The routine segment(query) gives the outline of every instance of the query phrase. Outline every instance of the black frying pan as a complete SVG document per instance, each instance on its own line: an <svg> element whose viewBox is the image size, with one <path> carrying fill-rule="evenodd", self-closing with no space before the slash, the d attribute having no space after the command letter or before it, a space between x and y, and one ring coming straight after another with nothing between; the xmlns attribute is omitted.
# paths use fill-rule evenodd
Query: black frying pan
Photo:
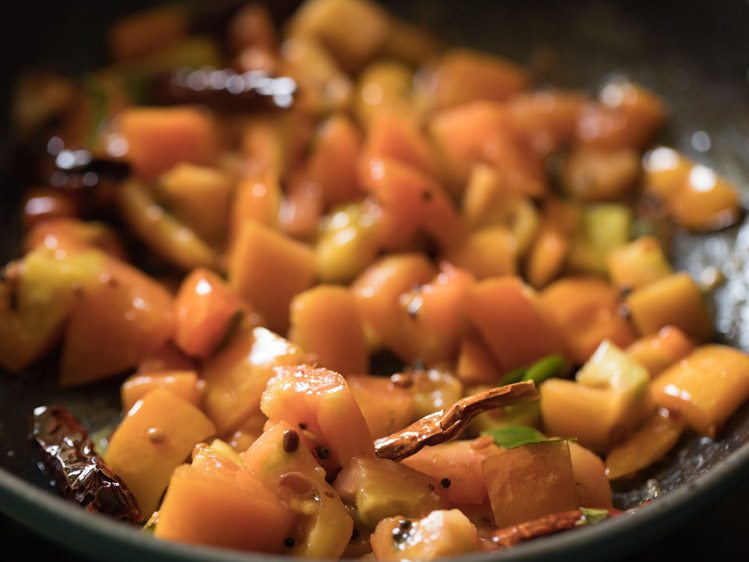
<svg viewBox="0 0 749 562"><path fill-rule="evenodd" d="M386 1L394 11L433 27L438 34L454 42L493 51L531 65L545 48L557 53L560 65L540 77L567 87L593 88L610 73L622 73L663 95L673 112L669 127L660 140L717 169L747 191L749 187L749 108L747 96L749 73L749 5L741 0L672 2L567 0L457 1L419 0L408 2ZM68 406L91 430L117 421L119 414L118 379L79 389L61 390L54 387L51 365L37 367L24 378L0 373L0 509L40 533L97 559L198 560L265 560L272 558L164 543L66 503L50 492L50 484L36 465L36 457L27 441L28 415L35 405L55 402ZM591 528L538 540L501 554L505 560L596 560L623 557L674 528L749 477L749 407L744 407L731 419L724 436L718 442L687 434L671 454L640 478L615 487L615 502L619 507L628 508L657 495L657 501L635 513ZM45 63L61 71L78 72L95 67L103 58L103 36L106 26L119 15L148 2L106 3L83 1L16 5L14 17L1 20L0 31L10 46L2 50L3 66L2 107L6 109L13 77L22 69ZM713 300L720 339L749 351L749 227L747 223L710 236L676 235L673 248L675 262L697 278L709 265L722 269L728 281L715 292ZM17 254L19 188L6 172L0 191L0 257L4 262ZM8 159L11 138L6 133L2 138L3 171L10 169ZM497 555L475 555L470 560L493 560ZM7 132L7 113L1 126Z"/></svg>

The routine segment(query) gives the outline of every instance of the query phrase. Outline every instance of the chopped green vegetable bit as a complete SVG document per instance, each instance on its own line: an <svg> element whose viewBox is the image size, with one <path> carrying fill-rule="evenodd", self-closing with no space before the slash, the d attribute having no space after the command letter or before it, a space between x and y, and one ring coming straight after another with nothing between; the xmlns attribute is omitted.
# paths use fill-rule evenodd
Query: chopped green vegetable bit
<svg viewBox="0 0 749 562"><path fill-rule="evenodd" d="M609 518L609 512L604 509L598 509L581 507L582 516L576 524L577 526L594 525L599 523Z"/></svg>
<svg viewBox="0 0 749 562"><path fill-rule="evenodd" d="M534 428L527 426L509 426L489 430L482 432L482 434L489 435L493 438L496 444L502 448L509 449L532 443L538 443L547 441L547 438L540 432Z"/></svg>
<svg viewBox="0 0 749 562"><path fill-rule="evenodd" d="M553 354L544 357L531 365L526 371L522 378L525 381L532 381L537 384L539 384L552 377L558 376L562 371L565 364L565 360L563 356L559 354Z"/></svg>
<svg viewBox="0 0 749 562"><path fill-rule="evenodd" d="M154 534L159 520L159 511L155 511L151 516L146 523L142 526L142 531L148 534Z"/></svg>
<svg viewBox="0 0 749 562"><path fill-rule="evenodd" d="M559 354L551 354L540 359L527 367L520 367L509 372L504 375L500 382L500 386L516 383L522 381L532 381L538 384L552 377L557 376L561 373L565 365L565 360L563 356Z"/></svg>
<svg viewBox="0 0 749 562"><path fill-rule="evenodd" d="M497 445L505 449L510 449L526 445L541 443L546 443L562 441L573 441L576 439L568 438L549 438L534 428L527 426L518 425L510 426L500 427L482 431L482 435L488 435L492 437Z"/></svg>
<svg viewBox="0 0 749 562"><path fill-rule="evenodd" d="M508 373L504 375L500 382L500 386L516 383L522 381L528 369L523 367L512 370Z"/></svg>

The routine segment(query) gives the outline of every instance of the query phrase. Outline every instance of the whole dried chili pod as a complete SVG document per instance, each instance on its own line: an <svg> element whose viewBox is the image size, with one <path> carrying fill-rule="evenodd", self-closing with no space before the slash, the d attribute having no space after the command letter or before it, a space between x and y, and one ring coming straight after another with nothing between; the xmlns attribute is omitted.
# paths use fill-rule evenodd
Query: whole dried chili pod
<svg viewBox="0 0 749 562"><path fill-rule="evenodd" d="M75 149L66 147L64 142L59 136L52 136L48 142L45 156L38 163L36 171L39 180L54 187L71 190L93 187L104 181L119 182L130 176L131 172L131 165L125 161L94 154L87 149Z"/></svg>
<svg viewBox="0 0 749 562"><path fill-rule="evenodd" d="M40 450L43 463L49 472L55 479L65 497L78 503L89 511L101 513L119 520L138 525L142 524L144 518L133 495L124 483L94 450L94 445L87 432L73 415L62 406L50 405L35 408L33 412L31 438Z"/></svg>
<svg viewBox="0 0 749 562"><path fill-rule="evenodd" d="M375 452L378 457L399 461L416 453L424 447L446 442L458 437L472 419L481 413L502 407L519 404L538 399L540 395L533 381L525 381L491 389L463 398L444 411L440 410L424 417L401 430L388 436L375 440Z"/></svg>
<svg viewBox="0 0 749 562"><path fill-rule="evenodd" d="M621 515L621 511L613 508L601 509L590 509L582 508L580 509L547 515L528 521L494 531L491 535L491 541L497 549L509 548L526 541L587 525L594 524L611 517Z"/></svg>
<svg viewBox="0 0 749 562"><path fill-rule="evenodd" d="M286 76L274 76L263 71L250 71L239 73L232 69L202 68L196 69L184 67L179 67L168 73L157 75L151 85L150 97L155 103L167 105L180 104L201 104L217 111L230 112L240 112L258 109L286 109L292 107L298 84L291 78Z"/></svg>

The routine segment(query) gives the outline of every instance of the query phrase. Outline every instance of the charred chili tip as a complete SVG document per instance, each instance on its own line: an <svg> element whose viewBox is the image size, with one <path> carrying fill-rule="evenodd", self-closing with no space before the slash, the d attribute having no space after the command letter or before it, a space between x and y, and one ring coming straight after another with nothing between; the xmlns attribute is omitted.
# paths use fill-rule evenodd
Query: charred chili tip
<svg viewBox="0 0 749 562"><path fill-rule="evenodd" d="M440 482L440 484L442 487L446 489L450 487L451 485L451 480L448 478L442 478Z"/></svg>
<svg viewBox="0 0 749 562"><path fill-rule="evenodd" d="M306 423L300 422L298 425L299 428L303 431L308 429L308 425Z"/></svg>
<svg viewBox="0 0 749 562"><path fill-rule="evenodd" d="M316 453L318 458L322 460L325 460L330 458L330 450L326 447L321 445L316 447Z"/></svg>
<svg viewBox="0 0 749 562"><path fill-rule="evenodd" d="M285 452L289 453L293 453L298 449L299 443L299 434L294 430L287 430L283 432L282 440L283 448Z"/></svg>
<svg viewBox="0 0 749 562"><path fill-rule="evenodd" d="M293 537L289 536L284 539L283 543L285 548L291 548L295 545L296 541Z"/></svg>

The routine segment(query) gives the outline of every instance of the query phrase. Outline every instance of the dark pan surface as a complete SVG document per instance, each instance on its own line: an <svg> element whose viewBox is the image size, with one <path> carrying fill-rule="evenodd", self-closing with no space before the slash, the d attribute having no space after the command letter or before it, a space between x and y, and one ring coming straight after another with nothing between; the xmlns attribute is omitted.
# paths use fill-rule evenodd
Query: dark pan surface
<svg viewBox="0 0 749 562"><path fill-rule="evenodd" d="M745 190L745 203L749 200L749 6L741 0L677 2L549 1L433 1L387 2L397 12L428 25L452 42L497 52L538 68L554 52L559 64L541 70L539 79L567 87L593 88L610 74L623 74L651 88L667 100L673 115L661 140L719 171ZM160 543L100 517L91 516L53 496L26 438L29 412L36 405L54 402L68 406L93 430L118 421L118 379L72 391L54 388L53 367L47 364L20 378L0 373L0 508L47 536L105 559L218 560L216 551ZM744 407L731 421L722 439L715 441L687 434L675 451L641 478L615 489L618 506L631 507L646 499L663 496L636 514L597 527L544 539L501 555L506 560L600 559L621 557L672 528L740 482L749 479L749 407ZM19 69L47 61L52 67L75 73L93 67L101 60L103 28L126 7L85 1L23 7L25 27L19 30L8 20L1 24L3 34L17 45L2 55L6 77L0 99L7 108L10 79ZM676 235L673 247L675 262L698 278L713 266L723 272L728 281L715 292L713 299L720 339L749 351L749 222L712 236ZM0 257L3 263L16 254L18 189L7 173L0 185ZM8 170L9 135L1 135L4 169ZM257 556L222 553L226 560L260 560ZM473 556L486 561L492 556Z"/></svg>

